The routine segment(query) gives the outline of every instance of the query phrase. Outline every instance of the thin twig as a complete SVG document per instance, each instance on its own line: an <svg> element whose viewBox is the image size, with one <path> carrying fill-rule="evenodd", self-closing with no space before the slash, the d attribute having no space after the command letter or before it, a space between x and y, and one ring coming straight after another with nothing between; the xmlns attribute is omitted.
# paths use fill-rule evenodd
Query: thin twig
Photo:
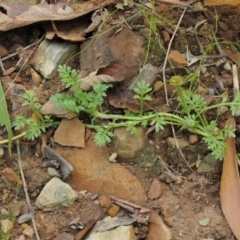
<svg viewBox="0 0 240 240"><path fill-rule="evenodd" d="M5 71L5 70L4 66L2 62L2 58L0 56L0 66L2 70L3 74Z"/></svg>
<svg viewBox="0 0 240 240"><path fill-rule="evenodd" d="M186 179L186 177L185 177L180 174L170 166L159 156L158 156L155 158L159 160L160 164L164 166L168 172L174 175L171 171L172 171L177 175L183 179Z"/></svg>
<svg viewBox="0 0 240 240"><path fill-rule="evenodd" d="M220 45L217 40L215 33L213 30L214 29L210 29L212 30L212 34L215 42L216 44L217 49L220 55L225 55L225 54L221 47L220 46Z"/></svg>
<svg viewBox="0 0 240 240"><path fill-rule="evenodd" d="M32 214L32 223L33 227L37 240L41 240L40 239L36 226L35 222L34 215L31 205L27 190L27 187L23 171L22 167L21 158L20 148L19 143L19 139L17 142L17 149L18 159L18 163L20 171L21 177L23 184L23 188L24 190L27 203L30 210L31 216Z"/></svg>
<svg viewBox="0 0 240 240"><path fill-rule="evenodd" d="M163 65L162 72L163 70L163 76L164 88L166 101L166 105L168 108L169 104L167 91L166 78L165 71L168 59L168 58L170 51L172 43L176 34L178 30L182 20L185 14L187 8L185 7L180 18L172 36L169 43L165 59ZM187 162L182 152L176 139L176 135L175 130L173 126L174 125L171 125L172 131L174 138L176 146L182 157L185 162L191 171L193 171L189 164Z"/></svg>
<svg viewBox="0 0 240 240"><path fill-rule="evenodd" d="M164 88L165 92L166 101L166 105L169 106L168 96L167 92L166 79L165 71L168 59L169 54L171 47L173 41L177 31L178 31L180 25L187 8L184 8L183 12L179 20L177 25L171 38L169 43L166 55L163 65L162 69L163 73Z"/></svg>
<svg viewBox="0 0 240 240"><path fill-rule="evenodd" d="M235 64L233 64L232 67L233 83L233 93L234 97L238 92L239 94L239 83L238 72L237 65ZM239 116L240 114L240 113L238 110L236 113L236 116Z"/></svg>
<svg viewBox="0 0 240 240"><path fill-rule="evenodd" d="M14 79L14 82L18 76L23 68L26 64L31 56L34 52L40 42L44 39L45 35L44 35L33 45L31 46L34 46L33 50L31 52L28 56L23 64L16 75ZM30 46L29 44L28 48Z"/></svg>

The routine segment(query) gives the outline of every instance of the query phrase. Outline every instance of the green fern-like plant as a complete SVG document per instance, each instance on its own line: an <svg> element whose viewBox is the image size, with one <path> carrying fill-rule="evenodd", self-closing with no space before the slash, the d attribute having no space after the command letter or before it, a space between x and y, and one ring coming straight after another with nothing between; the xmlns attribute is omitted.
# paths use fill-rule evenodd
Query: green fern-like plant
<svg viewBox="0 0 240 240"><path fill-rule="evenodd" d="M155 131L158 132L163 129L165 125L170 124L178 126L182 130L187 130L191 132L196 133L202 136L203 140L216 158L223 159L226 146L224 141L226 136L234 136L234 129L228 126L222 129L218 128L216 121L207 122L206 112L211 109L216 109L222 106L228 106L234 115L238 111L240 102L240 94L236 95L232 102L226 102L227 97L223 96L222 101L214 105L208 106L202 97L190 90L183 92L182 86L185 82L181 77L175 76L170 80L170 84L174 85L178 93L179 109L182 109L180 114L150 111L144 112L143 108L147 101L152 101L151 95L152 89L150 85L144 81L138 82L137 87L135 87L133 97L139 101L140 107L139 113L133 113L129 111L125 111L125 115L107 114L101 111L101 106L106 95L106 91L111 85L103 83L98 83L93 86L92 91L86 92L82 91L81 86L82 82L81 78L76 71L66 66L59 66L59 72L62 80L70 89L69 93L60 93L53 95L50 99L56 106L62 109L78 112L84 111L92 116L92 120L91 124L86 124L87 127L96 129L95 142L98 145L103 145L110 142L113 135L111 129L118 127L124 127L132 133L137 134L137 126L145 127L155 125ZM97 118L108 120L102 125L98 125L94 123Z"/></svg>

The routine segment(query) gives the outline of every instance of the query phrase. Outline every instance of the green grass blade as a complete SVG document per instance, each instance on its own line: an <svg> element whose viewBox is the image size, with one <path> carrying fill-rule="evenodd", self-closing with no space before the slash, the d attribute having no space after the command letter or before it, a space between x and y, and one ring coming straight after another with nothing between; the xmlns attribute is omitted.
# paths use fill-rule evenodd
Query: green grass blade
<svg viewBox="0 0 240 240"><path fill-rule="evenodd" d="M11 148L12 136L13 138L11 123L7 107L7 105L1 82L0 83L0 126L5 126L7 130L8 134L8 150L11 157Z"/></svg>

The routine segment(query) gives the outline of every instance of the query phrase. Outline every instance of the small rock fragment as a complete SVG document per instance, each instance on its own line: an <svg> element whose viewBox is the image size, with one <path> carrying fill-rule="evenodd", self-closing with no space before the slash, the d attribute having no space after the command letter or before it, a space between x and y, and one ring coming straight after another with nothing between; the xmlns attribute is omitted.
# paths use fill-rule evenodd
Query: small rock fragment
<svg viewBox="0 0 240 240"><path fill-rule="evenodd" d="M85 145L85 125L77 118L75 118L70 120L66 119L62 119L62 120L54 135L54 140L57 144L58 143L63 146L70 146L79 147L83 148Z"/></svg>
<svg viewBox="0 0 240 240"><path fill-rule="evenodd" d="M52 211L56 209L58 209L62 207L69 207L75 200L78 196L76 192L67 184L63 182L58 178L54 177L48 182L42 190L36 201L35 205L40 209L44 211Z"/></svg>
<svg viewBox="0 0 240 240"><path fill-rule="evenodd" d="M118 128L114 130L114 136L112 148L112 152L116 152L118 154L118 158L122 160L128 160L136 156L146 144L147 142L147 137L143 128L138 128L138 135L133 134L129 131L126 130L126 128Z"/></svg>
<svg viewBox="0 0 240 240"><path fill-rule="evenodd" d="M189 139L189 143L192 145L197 143L198 141L198 135L196 134L190 134Z"/></svg>
<svg viewBox="0 0 240 240"><path fill-rule="evenodd" d="M212 154L213 153L209 153L209 154L205 156L203 160L201 162L197 170L197 172L202 173L211 172L213 169L214 165L217 161L218 159L215 158Z"/></svg>
<svg viewBox="0 0 240 240"><path fill-rule="evenodd" d="M36 70L37 71L44 77L48 79L51 79L56 73L57 75L57 67L62 63L66 61L66 59L70 59L70 56L75 54L78 50L78 44L65 41L54 40L50 41L45 39L39 46L32 59L31 62Z"/></svg>
<svg viewBox="0 0 240 240"><path fill-rule="evenodd" d="M109 162L114 163L116 162L117 154L118 153L112 153L109 158L109 160L108 158Z"/></svg>
<svg viewBox="0 0 240 240"><path fill-rule="evenodd" d="M148 198L152 200L158 198L162 195L162 186L160 182L155 178L154 178L150 186L150 188L148 194Z"/></svg>
<svg viewBox="0 0 240 240"><path fill-rule="evenodd" d="M116 216L117 212L118 213L120 209L120 207L115 204L112 204L112 206L108 208L107 212L106 212L109 216L113 217Z"/></svg>
<svg viewBox="0 0 240 240"><path fill-rule="evenodd" d="M210 220L209 218L206 218L202 219L198 221L199 225L205 227L209 224Z"/></svg>
<svg viewBox="0 0 240 240"><path fill-rule="evenodd" d="M172 50L174 51L171 51L169 55L169 59L173 61L175 63L179 65L186 66L187 66L187 61L185 57L179 52L176 50Z"/></svg>
<svg viewBox="0 0 240 240"><path fill-rule="evenodd" d="M100 232L94 232L94 228L93 231L86 239L87 240L92 240L90 239L98 240L102 240L109 239L113 240L117 239L132 240L137 240L137 237L135 236L134 229L132 225L127 225L129 226L121 226L113 228L114 229L107 230ZM108 222L110 226L112 220L109 216L110 220L106 221L106 219L100 221L96 224L96 228L99 229L98 225L99 226L103 221L107 224Z"/></svg>
<svg viewBox="0 0 240 240"><path fill-rule="evenodd" d="M26 237L32 239L34 235L34 231L32 227L30 226L24 230L23 233Z"/></svg>
<svg viewBox="0 0 240 240"><path fill-rule="evenodd" d="M158 214L152 210L151 211L149 222L149 229L147 235L146 240L153 240L158 239L171 240L172 238L171 232L167 226Z"/></svg>
<svg viewBox="0 0 240 240"><path fill-rule="evenodd" d="M30 221L32 218L33 217L31 213L26 213L22 215L18 218L18 224L20 224Z"/></svg>
<svg viewBox="0 0 240 240"><path fill-rule="evenodd" d="M42 80L41 76L32 68L30 70L32 79L34 83L37 87L39 86Z"/></svg>
<svg viewBox="0 0 240 240"><path fill-rule="evenodd" d="M48 174L53 177L59 177L60 179L60 174L58 173L56 169L49 167L48 170Z"/></svg>
<svg viewBox="0 0 240 240"><path fill-rule="evenodd" d="M176 139L177 142L180 148L180 149L184 149L185 147L189 146L189 142L181 138L182 139ZM168 145L173 148L177 147L176 146L176 143L174 138L170 137L168 137L167 140Z"/></svg>

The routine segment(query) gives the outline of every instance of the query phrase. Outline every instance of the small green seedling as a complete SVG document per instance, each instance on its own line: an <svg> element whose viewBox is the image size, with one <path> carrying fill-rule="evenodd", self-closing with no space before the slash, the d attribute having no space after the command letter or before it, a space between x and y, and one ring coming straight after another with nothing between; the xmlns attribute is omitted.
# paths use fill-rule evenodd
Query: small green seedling
<svg viewBox="0 0 240 240"><path fill-rule="evenodd" d="M39 137L43 134L42 133L46 132L46 129L53 126L55 126L59 123L54 122L51 118L51 116L47 116L47 115L43 116L40 111L40 110L42 106L34 91L30 90L28 90L23 94L24 101L22 105L25 106L30 106L33 112L33 118L26 118L22 116L17 116L13 122L13 126L15 130L19 130L27 126L27 130L23 133L20 135L22 136L24 135L28 140L32 140L35 138Z"/></svg>

